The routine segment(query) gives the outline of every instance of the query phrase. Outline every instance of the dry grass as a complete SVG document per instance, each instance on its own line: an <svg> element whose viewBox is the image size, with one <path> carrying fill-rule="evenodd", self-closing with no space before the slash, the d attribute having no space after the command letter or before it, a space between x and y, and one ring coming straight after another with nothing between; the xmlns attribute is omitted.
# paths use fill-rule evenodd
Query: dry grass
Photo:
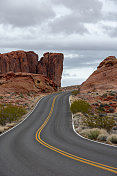
<svg viewBox="0 0 117 176"><path fill-rule="evenodd" d="M92 140L97 140L97 139L100 134L104 134L107 135L108 134L106 130L97 128L92 128L94 129L86 129L81 131L80 134L83 136Z"/></svg>
<svg viewBox="0 0 117 176"><path fill-rule="evenodd" d="M110 142L114 144L117 144L117 134L112 134L108 136L107 141L108 142Z"/></svg>

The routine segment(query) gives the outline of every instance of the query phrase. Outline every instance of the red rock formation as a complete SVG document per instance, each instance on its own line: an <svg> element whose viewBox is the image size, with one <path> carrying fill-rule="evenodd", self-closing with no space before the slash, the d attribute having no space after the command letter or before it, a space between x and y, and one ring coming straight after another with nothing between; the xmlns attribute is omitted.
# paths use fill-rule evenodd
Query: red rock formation
<svg viewBox="0 0 117 176"><path fill-rule="evenodd" d="M3 74L4 74L10 71L17 72L23 72L32 73L36 73L36 70L38 62L38 55L35 53L31 51L27 52L21 51L13 51L13 52L2 54L0 54L0 73Z"/></svg>
<svg viewBox="0 0 117 176"><path fill-rule="evenodd" d="M98 91L113 90L111 89L117 90L117 60L115 56L110 56L108 57L99 64L99 66L98 66L96 71L94 71L94 73L82 84L80 89L82 93L83 92L87 92Z"/></svg>
<svg viewBox="0 0 117 176"><path fill-rule="evenodd" d="M12 72L8 72L7 74L0 75L0 93L4 94L9 92L10 93L16 92L17 93L28 93L33 92L37 93L42 92L52 92L56 90L56 86L54 82L53 81L48 79L48 78L44 76L39 74L25 73L20 72L16 73Z"/></svg>
<svg viewBox="0 0 117 176"><path fill-rule="evenodd" d="M46 76L50 79L54 81L58 88L59 87L61 86L61 78L63 70L63 61L64 57L63 54L59 53L50 53L48 52L47 54L46 52L40 60L38 64L37 71L37 73L42 74Z"/></svg>
<svg viewBox="0 0 117 176"><path fill-rule="evenodd" d="M15 73L18 72L33 73L37 74L41 74L47 77L51 80L53 80L58 87L62 86L61 85L61 77L63 69L63 54L57 53L45 53L43 59L42 57L40 61L38 61L38 55L32 51L27 52L23 51L11 51L13 52L2 54L0 54L0 74L4 74L11 71Z"/></svg>

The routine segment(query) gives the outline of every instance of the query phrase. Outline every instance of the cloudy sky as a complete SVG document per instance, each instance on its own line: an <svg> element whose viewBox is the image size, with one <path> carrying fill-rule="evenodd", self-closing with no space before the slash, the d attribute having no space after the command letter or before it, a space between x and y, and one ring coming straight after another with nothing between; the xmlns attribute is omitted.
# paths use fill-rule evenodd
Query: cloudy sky
<svg viewBox="0 0 117 176"><path fill-rule="evenodd" d="M117 0L0 0L0 52L2 53L14 50L32 50L38 53L40 58L43 53L48 51L53 52L60 52L64 53L65 57L64 64L64 69L62 82L62 86L80 84L87 79L90 74L95 70L101 60L110 55L115 55L117 58Z"/></svg>

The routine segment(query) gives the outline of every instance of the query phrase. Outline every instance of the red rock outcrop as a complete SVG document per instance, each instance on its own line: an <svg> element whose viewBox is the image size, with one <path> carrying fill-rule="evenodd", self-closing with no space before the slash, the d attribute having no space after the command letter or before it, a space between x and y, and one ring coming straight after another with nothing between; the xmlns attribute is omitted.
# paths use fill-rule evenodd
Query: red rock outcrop
<svg viewBox="0 0 117 176"><path fill-rule="evenodd" d="M38 55L32 51L27 52L21 51L11 51L13 52L2 54L0 54L0 73L3 74L4 74L11 71L16 72L23 72L32 73L36 73L37 69L38 59Z"/></svg>
<svg viewBox="0 0 117 176"><path fill-rule="evenodd" d="M12 72L8 72L7 74L0 75L0 94L11 93L15 92L16 93L28 93L33 92L37 93L42 92L52 92L56 90L57 88L55 84L52 80L50 80L46 77L42 75L39 74L25 73L20 72L16 73Z"/></svg>
<svg viewBox="0 0 117 176"><path fill-rule="evenodd" d="M0 74L4 74L11 71L15 73L19 72L32 73L37 74L41 74L47 77L51 80L55 82L55 83L59 88L61 85L61 77L63 69L63 58L64 58L63 54L59 53L45 53L42 58L38 62L38 55L32 51L27 52L23 51L11 51L13 52L2 54L0 54Z"/></svg>
<svg viewBox="0 0 117 176"><path fill-rule="evenodd" d="M63 61L64 57L62 53L51 53L47 52L49 53L45 53L38 63L37 72L38 73L46 76L50 79L54 81L58 88L59 87L61 86L61 78L63 70Z"/></svg>
<svg viewBox="0 0 117 176"><path fill-rule="evenodd" d="M81 86L80 90L82 91L80 92L89 92L102 91L102 92L106 90L117 90L117 60L115 56L110 56L108 57L101 62L97 68L96 72L95 70L94 72Z"/></svg>

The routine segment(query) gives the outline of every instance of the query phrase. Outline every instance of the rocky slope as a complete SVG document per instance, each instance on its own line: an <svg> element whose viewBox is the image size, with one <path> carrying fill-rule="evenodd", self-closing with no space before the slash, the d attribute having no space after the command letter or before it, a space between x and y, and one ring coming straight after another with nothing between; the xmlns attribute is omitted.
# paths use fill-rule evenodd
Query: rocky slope
<svg viewBox="0 0 117 176"><path fill-rule="evenodd" d="M61 77L63 69L63 58L64 58L63 54L59 53L46 53L45 52L44 57L42 57L39 62L38 59L38 55L32 51L27 52L23 51L11 51L13 52L2 54L0 54L0 74L4 74L11 71L15 73L19 72L32 73L37 74L41 74L47 77L51 80L53 80L55 84L59 87L61 86Z"/></svg>
<svg viewBox="0 0 117 176"><path fill-rule="evenodd" d="M8 72L7 74L0 75L0 94L1 96L6 93L13 93L11 92L18 93L31 93L48 92L52 92L56 90L57 88L55 84L52 80L50 80L46 77L42 75L39 74L25 73L20 72L16 73L12 72Z"/></svg>
<svg viewBox="0 0 117 176"><path fill-rule="evenodd" d="M106 90L117 90L117 60L115 56L110 56L108 57L101 62L97 68L96 72L95 70L94 72L81 86L80 91L83 92L94 92L99 91L104 92Z"/></svg>

